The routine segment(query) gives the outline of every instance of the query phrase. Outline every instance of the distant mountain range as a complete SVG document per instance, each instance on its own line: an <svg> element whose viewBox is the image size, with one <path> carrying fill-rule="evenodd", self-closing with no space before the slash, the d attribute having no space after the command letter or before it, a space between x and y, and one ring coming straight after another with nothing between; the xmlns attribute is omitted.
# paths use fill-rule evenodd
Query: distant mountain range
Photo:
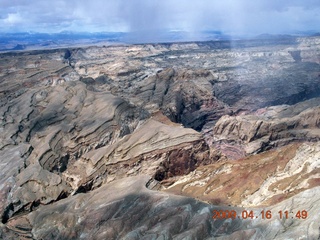
<svg viewBox="0 0 320 240"><path fill-rule="evenodd" d="M185 32L183 31L155 31L149 32L97 32L93 33L85 32L75 32L65 31L57 33L22 32L16 33L0 33L0 51L19 51L24 50L47 49L60 48L74 46L82 46L102 44L106 45L124 43L149 43L172 42L206 41L215 40L221 40L244 39L248 38L248 36L243 36L226 34L220 31ZM291 38L295 36L319 36L320 33L312 32L298 32L292 35L286 34L278 35L264 34L249 38L258 39L276 39Z"/></svg>
<svg viewBox="0 0 320 240"><path fill-rule="evenodd" d="M121 42L123 37L124 33L118 32L101 32L97 33L77 32L68 32L52 33L24 32L19 33L4 33L0 34L0 51L17 50L41 49L44 48L54 48L67 46L93 44L104 42L111 42L109 43Z"/></svg>

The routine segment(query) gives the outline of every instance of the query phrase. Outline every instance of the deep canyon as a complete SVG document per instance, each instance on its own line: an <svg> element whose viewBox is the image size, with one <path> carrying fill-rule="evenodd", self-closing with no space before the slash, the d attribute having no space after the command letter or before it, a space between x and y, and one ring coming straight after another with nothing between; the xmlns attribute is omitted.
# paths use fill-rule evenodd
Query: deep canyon
<svg viewBox="0 0 320 240"><path fill-rule="evenodd" d="M0 53L0 239L7 239L320 239L320 37L283 38L247 40L81 47L60 49ZM213 210L233 210L241 217L213 219ZM254 219L242 217L242 211L254 212ZM261 211L272 211L272 217L263 220ZM279 217L279 211L290 211L289 218ZM299 218L296 213L307 212L307 217Z"/></svg>

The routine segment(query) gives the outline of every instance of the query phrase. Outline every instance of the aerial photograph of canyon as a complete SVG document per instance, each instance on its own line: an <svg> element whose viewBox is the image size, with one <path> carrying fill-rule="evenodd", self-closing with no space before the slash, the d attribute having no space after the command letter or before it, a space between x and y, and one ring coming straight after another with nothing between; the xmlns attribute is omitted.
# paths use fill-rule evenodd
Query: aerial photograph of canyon
<svg viewBox="0 0 320 240"><path fill-rule="evenodd" d="M274 240L320 240L320 0L315 0L189 0L68 0L49 1L45 0L0 0L0 240Z"/></svg>

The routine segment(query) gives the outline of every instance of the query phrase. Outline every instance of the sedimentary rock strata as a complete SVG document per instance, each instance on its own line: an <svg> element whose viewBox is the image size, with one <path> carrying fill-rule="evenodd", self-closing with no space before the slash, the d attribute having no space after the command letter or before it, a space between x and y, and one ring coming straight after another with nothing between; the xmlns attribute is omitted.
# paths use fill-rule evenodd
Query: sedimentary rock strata
<svg viewBox="0 0 320 240"><path fill-rule="evenodd" d="M260 109L251 114L235 116L228 116L228 115L221 117L215 126L213 132L215 140L214 141L217 147L226 144L237 146L243 150L247 154L251 154L264 151L271 148L285 145L291 142L314 141L318 141L320 137L320 133L319 129L320 123L320 110L319 105L320 101L319 97L290 106L288 105L274 106ZM219 147L224 153L224 148ZM228 155L227 150L225 155Z"/></svg>
<svg viewBox="0 0 320 240"><path fill-rule="evenodd" d="M319 143L308 143L300 144L296 143L280 148L237 160L222 161L198 168L190 174L176 179L175 183L166 187L166 191L174 193L197 198L208 202L212 204L248 207L261 206L269 206L282 201L307 189L315 187L319 185L320 174L319 161Z"/></svg>
<svg viewBox="0 0 320 240"><path fill-rule="evenodd" d="M72 51L71 64L79 75L94 79L103 76L108 86L114 94L126 97L138 104L147 104L149 110L157 111L160 107L171 120L181 122L185 125L199 130L210 121L214 121L231 111L235 112L252 111L263 107L284 104L293 104L319 95L319 38L301 38L289 41L269 42L257 41L238 43L222 43L216 44L215 42L187 44L158 44L138 45L134 47L118 47L77 49ZM291 53L298 52L301 60L297 62Z"/></svg>
<svg viewBox="0 0 320 240"><path fill-rule="evenodd" d="M319 99L320 93L319 38L292 38L284 40L190 43L76 48L0 54L0 203L0 239L113 239L117 238L136 239L165 238L232 239L238 236L248 239L290 238L296 234L312 239L319 236L319 226L311 222L318 219L319 200L317 196L319 183ZM298 212L303 203L309 214L308 220L258 219L212 219L212 210L228 206L241 213L245 207L265 206L275 211L289 209ZM262 208L255 208L255 213L261 212Z"/></svg>
<svg viewBox="0 0 320 240"><path fill-rule="evenodd" d="M150 180L145 176L123 178L86 194L80 194L60 201L49 206L42 206L35 211L19 218L10 219L5 230L0 231L0 236L6 239L11 239L21 237L37 239L115 239L152 239L156 238L171 239L193 239L197 238L206 239L284 239L299 236L315 240L319 235L319 224L317 215L320 204L318 199L319 187L303 192L288 200L269 208L245 208L247 209L225 207L223 208L206 204L197 200L152 190L146 188ZM253 211L254 219L213 219L213 211L222 209L237 212L237 216L242 216L242 211L248 212ZM279 211L285 211L290 210L290 219L279 219ZM305 219L295 217L296 213L303 210L308 211L309 216ZM262 211L269 211L273 217L269 219L262 218Z"/></svg>
<svg viewBox="0 0 320 240"><path fill-rule="evenodd" d="M11 210L3 215L12 214L27 206L37 204L45 204L67 195L72 191L70 185L61 178L60 173L64 172L70 163L74 161L85 152L103 145L124 134L133 130L137 124L141 115L134 112L133 107L121 99L107 94L103 95L87 91L84 84L74 84L69 84L53 87L35 88L26 93L19 96L2 107L4 111L3 126L2 156L9 156L5 166L9 169L1 179L4 184L8 184L11 192L10 197L5 195L3 199L7 199L7 208ZM20 149L15 146L20 145Z"/></svg>
<svg viewBox="0 0 320 240"><path fill-rule="evenodd" d="M63 174L64 178L70 181L75 189L93 182L108 182L118 178L140 174L149 174L159 181L169 177L186 174L193 170L200 165L210 163L209 154L209 149L199 133L191 129L186 129L173 123L169 126L151 118L142 124L137 130L114 143L85 153L81 158L69 167Z"/></svg>

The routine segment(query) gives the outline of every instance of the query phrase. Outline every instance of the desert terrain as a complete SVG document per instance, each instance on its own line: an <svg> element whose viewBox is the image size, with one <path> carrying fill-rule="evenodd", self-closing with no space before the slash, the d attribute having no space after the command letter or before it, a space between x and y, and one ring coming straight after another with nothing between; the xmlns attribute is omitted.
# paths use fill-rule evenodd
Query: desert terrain
<svg viewBox="0 0 320 240"><path fill-rule="evenodd" d="M5 52L0 55L0 239L215 239L320 239L320 37L284 37L282 38L245 40L79 47L43 50ZM230 215L216 215L216 211L237 213L234 218Z"/></svg>

